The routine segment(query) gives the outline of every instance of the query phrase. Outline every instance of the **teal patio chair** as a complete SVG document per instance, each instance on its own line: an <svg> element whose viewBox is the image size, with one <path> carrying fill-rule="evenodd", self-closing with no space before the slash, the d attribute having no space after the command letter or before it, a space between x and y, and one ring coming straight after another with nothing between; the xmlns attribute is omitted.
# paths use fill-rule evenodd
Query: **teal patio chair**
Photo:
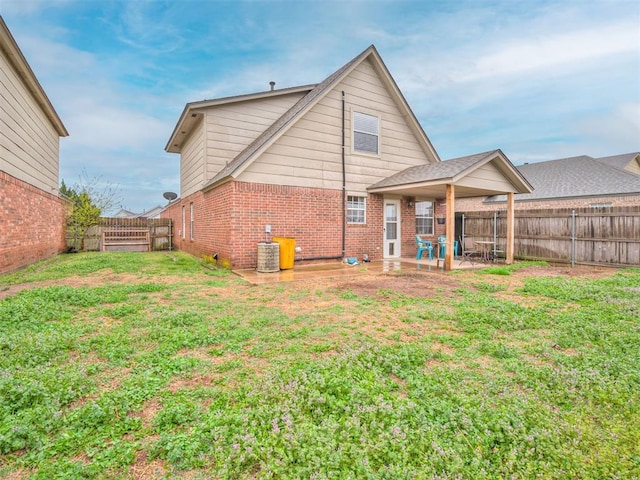
<svg viewBox="0 0 640 480"><path fill-rule="evenodd" d="M439 236L438 239L438 243L440 248L439 257L440 258L444 259L445 255L446 247L446 236ZM458 259L458 241L454 240L453 250L454 256L454 258Z"/></svg>
<svg viewBox="0 0 640 480"><path fill-rule="evenodd" d="M418 248L417 249L416 259L419 260L422 258L422 254L426 251L428 255L429 260L433 260L433 246L431 241L427 241L422 239L417 235L415 236Z"/></svg>

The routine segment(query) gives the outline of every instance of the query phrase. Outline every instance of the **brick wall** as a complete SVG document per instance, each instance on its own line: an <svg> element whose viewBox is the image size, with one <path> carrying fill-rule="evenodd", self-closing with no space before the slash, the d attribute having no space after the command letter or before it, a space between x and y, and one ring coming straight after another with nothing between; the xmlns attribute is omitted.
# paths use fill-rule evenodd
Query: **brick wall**
<svg viewBox="0 0 640 480"><path fill-rule="evenodd" d="M229 182L207 192L198 192L178 201L161 215L174 220L174 247L197 256L217 253L219 262L226 262L233 268L255 268L257 263L257 243L271 240L272 236L293 237L301 251L295 255L297 261L319 257L342 257L342 191L302 187L234 182ZM370 195L367 200L367 225L346 225L345 256L361 257L365 253L373 260L382 258L382 196ZM194 240L189 239L190 203L194 204ZM182 208L184 204L186 216L186 238L182 239L179 233L182 227ZM271 234L265 232L265 225L271 225Z"/></svg>
<svg viewBox="0 0 640 480"><path fill-rule="evenodd" d="M57 254L65 250L65 238L64 231L66 208L66 203L56 196L43 191L0 170L0 273L11 271Z"/></svg>

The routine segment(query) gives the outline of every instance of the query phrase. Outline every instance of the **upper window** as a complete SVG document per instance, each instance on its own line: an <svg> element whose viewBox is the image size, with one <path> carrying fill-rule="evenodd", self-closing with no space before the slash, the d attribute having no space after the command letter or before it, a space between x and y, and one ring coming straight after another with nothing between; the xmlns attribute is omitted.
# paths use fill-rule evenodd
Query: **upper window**
<svg viewBox="0 0 640 480"><path fill-rule="evenodd" d="M415 203L416 213L416 234L433 235L433 221L434 215L433 202L424 201L420 201Z"/></svg>
<svg viewBox="0 0 640 480"><path fill-rule="evenodd" d="M360 152L378 155L379 151L379 118L376 116L366 114L358 112L353 112L353 150L356 152Z"/></svg>
<svg viewBox="0 0 640 480"><path fill-rule="evenodd" d="M366 223L366 197L356 196L347 196L347 223L355 223L362 224Z"/></svg>

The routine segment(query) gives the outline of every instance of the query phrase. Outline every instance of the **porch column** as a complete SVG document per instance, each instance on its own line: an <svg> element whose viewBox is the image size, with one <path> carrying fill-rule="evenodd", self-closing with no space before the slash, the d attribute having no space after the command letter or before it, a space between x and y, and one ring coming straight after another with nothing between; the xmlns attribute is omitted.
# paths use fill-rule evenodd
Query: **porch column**
<svg viewBox="0 0 640 480"><path fill-rule="evenodd" d="M444 271L452 271L454 254L453 250L455 231L455 189L453 184L446 184L446 222L445 226L446 240L446 247L444 263Z"/></svg>
<svg viewBox="0 0 640 480"><path fill-rule="evenodd" d="M514 201L515 195L510 191L507 195L507 209L506 232L506 263L511 265L514 261L515 239L515 215L514 208L515 210Z"/></svg>

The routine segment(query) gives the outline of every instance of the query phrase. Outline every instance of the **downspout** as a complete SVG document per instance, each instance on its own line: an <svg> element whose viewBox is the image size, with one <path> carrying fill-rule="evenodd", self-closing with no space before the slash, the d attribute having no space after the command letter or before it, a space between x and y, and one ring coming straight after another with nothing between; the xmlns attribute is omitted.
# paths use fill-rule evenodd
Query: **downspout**
<svg viewBox="0 0 640 480"><path fill-rule="evenodd" d="M346 177L345 154L345 150L346 146L345 141L345 92L342 91L342 151L342 159L342 257L344 258L346 250Z"/></svg>
<svg viewBox="0 0 640 480"><path fill-rule="evenodd" d="M345 100L345 92L342 91L342 149L341 157L342 165L342 253L338 256L322 256L310 257L295 259L300 261L311 260L323 260L342 259L345 257L346 249L346 165L345 150L346 146L345 133L345 117L346 113Z"/></svg>

